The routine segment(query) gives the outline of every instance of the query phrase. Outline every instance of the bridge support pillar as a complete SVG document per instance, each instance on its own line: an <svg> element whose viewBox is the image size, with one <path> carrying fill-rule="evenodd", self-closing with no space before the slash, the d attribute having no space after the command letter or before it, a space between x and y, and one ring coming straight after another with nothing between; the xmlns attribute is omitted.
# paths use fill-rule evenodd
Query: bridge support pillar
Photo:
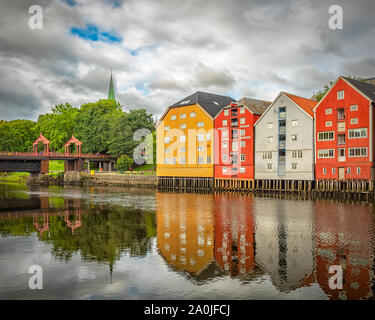
<svg viewBox="0 0 375 320"><path fill-rule="evenodd" d="M99 171L102 171L102 163L103 162L99 161Z"/></svg>
<svg viewBox="0 0 375 320"><path fill-rule="evenodd" d="M88 161L90 160L86 161L87 165L87 172L90 172L90 161Z"/></svg>
<svg viewBox="0 0 375 320"><path fill-rule="evenodd" d="M111 160L108 164L108 171L111 172L112 170L112 162Z"/></svg>
<svg viewBox="0 0 375 320"><path fill-rule="evenodd" d="M41 172L42 174L49 173L49 160L41 160Z"/></svg>

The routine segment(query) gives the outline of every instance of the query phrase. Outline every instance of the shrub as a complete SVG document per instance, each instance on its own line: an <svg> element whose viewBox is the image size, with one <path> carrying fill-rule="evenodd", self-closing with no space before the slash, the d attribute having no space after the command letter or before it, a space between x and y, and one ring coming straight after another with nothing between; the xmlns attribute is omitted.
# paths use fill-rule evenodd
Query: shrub
<svg viewBox="0 0 375 320"><path fill-rule="evenodd" d="M117 160L116 166L117 170L122 171L128 171L131 167L133 164L133 159L132 159L126 155L121 155Z"/></svg>

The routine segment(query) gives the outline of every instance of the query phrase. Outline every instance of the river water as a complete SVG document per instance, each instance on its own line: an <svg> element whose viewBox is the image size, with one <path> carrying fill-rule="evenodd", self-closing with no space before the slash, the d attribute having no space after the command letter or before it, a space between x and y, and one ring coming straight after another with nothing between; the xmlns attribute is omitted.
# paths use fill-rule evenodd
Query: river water
<svg viewBox="0 0 375 320"><path fill-rule="evenodd" d="M374 291L374 206L370 204L347 203L324 200L314 201L256 197L250 195L224 194L217 195L207 194L167 193L153 190L129 189L110 187L31 187L0 183L0 299L371 299ZM28 283L33 274L29 273L29 267L37 264L42 269L43 289L30 290ZM330 277L340 274L335 272L330 273L330 266L340 266L343 279L342 290L329 285Z"/></svg>

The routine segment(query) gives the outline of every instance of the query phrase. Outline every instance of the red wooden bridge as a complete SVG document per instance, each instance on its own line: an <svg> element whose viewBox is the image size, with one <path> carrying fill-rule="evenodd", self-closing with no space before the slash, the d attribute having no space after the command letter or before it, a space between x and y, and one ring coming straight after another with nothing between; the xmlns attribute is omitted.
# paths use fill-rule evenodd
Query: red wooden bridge
<svg viewBox="0 0 375 320"><path fill-rule="evenodd" d="M40 135L33 144L33 152L0 152L0 172L19 172L42 173L49 173L49 160L65 160L65 171L90 171L90 162L99 162L99 171L111 171L115 161L114 157L108 154L90 153L82 153L81 150L82 143L73 136L65 145L65 153L50 152L49 147L50 141L41 134ZM76 146L76 153L70 153L69 149L72 144ZM44 143L44 150L39 152L38 147L40 143Z"/></svg>

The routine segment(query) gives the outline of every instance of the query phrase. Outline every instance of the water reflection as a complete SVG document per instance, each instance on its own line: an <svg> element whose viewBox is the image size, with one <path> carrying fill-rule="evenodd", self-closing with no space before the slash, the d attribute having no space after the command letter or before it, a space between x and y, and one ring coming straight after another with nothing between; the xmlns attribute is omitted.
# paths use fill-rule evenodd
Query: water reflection
<svg viewBox="0 0 375 320"><path fill-rule="evenodd" d="M64 269L69 262L79 263L78 278L87 282L87 292L96 277L94 271L86 262L106 265L105 283L116 269L120 276L112 281L119 286L122 278L129 280L132 265L137 271L130 277L135 279L129 290L111 288L115 297L126 298L143 288L145 298L153 298L156 292L160 298L183 298L189 296L195 298L294 298L363 299L373 297L374 235L374 212L372 205L341 203L330 201L301 201L255 197L247 195L225 194L217 195L130 191L125 189L95 188L85 189L75 188L54 188L20 189L10 186L0 186L0 275L5 287L0 282L0 297L13 291L13 282L9 281L15 271L7 264L9 259L21 262L23 253L39 257L39 251L30 246L34 237L49 250L55 270ZM333 290L328 286L330 265L340 265L344 271L343 290ZM21 235L26 240L20 244L16 241ZM60 297L62 292L46 293ZM71 270L66 270L67 274L62 276L64 282ZM98 282L95 291L102 286L104 282ZM108 293L102 293L102 297L109 297ZM198 284L200 289L193 290ZM49 281L56 281L53 276Z"/></svg>

